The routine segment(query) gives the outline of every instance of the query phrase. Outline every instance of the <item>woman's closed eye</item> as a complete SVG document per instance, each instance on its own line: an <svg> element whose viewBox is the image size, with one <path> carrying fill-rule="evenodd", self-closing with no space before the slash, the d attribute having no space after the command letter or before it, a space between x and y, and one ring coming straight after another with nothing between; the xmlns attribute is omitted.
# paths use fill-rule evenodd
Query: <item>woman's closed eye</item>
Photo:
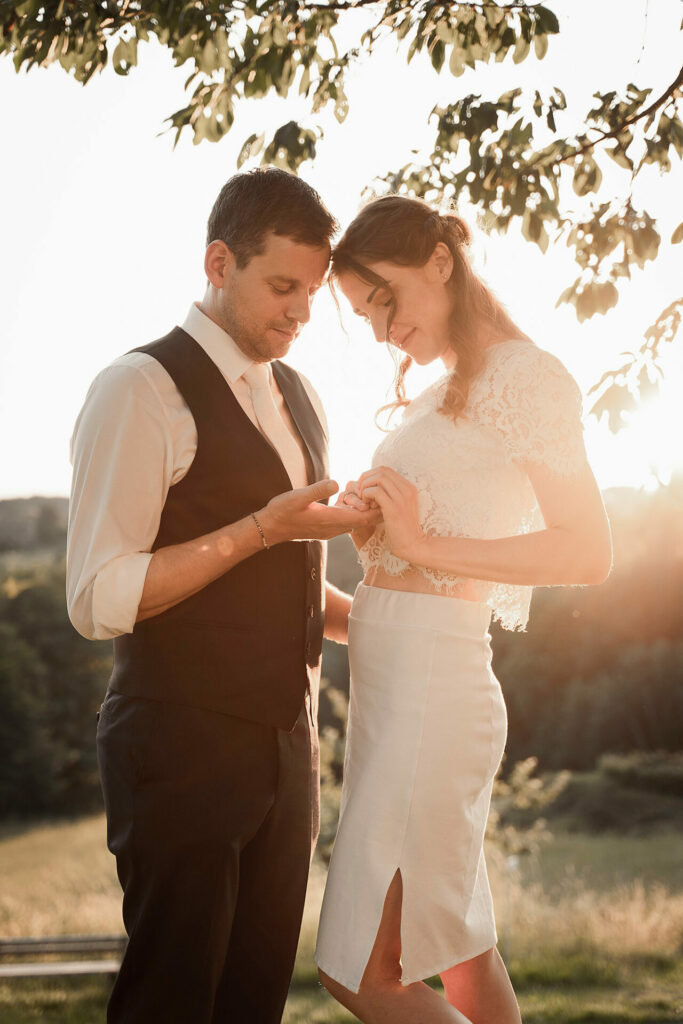
<svg viewBox="0 0 683 1024"><path fill-rule="evenodd" d="M395 299L393 293L389 288L379 286L371 292L367 300L369 304L386 308L390 308L395 306ZM371 323L371 317L367 312L355 306L353 312L367 323Z"/></svg>

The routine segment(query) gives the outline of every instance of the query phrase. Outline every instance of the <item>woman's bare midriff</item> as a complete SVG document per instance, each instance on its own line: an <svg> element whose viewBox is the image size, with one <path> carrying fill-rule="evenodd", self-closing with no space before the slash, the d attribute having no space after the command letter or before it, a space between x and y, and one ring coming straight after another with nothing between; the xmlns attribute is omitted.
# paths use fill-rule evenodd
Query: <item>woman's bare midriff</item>
<svg viewBox="0 0 683 1024"><path fill-rule="evenodd" d="M430 594L478 602L482 599L475 580L468 580L458 585L456 593L449 593L438 587L418 570L408 569L399 576L390 574L378 566L373 566L366 574L363 580L364 585L386 589L406 592Z"/></svg>

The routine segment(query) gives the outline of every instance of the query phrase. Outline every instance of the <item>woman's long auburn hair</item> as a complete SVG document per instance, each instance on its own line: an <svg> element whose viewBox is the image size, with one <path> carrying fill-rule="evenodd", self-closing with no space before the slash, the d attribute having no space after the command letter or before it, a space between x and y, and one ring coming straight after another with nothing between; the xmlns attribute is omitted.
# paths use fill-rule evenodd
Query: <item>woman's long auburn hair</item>
<svg viewBox="0 0 683 1024"><path fill-rule="evenodd" d="M395 195L389 195L369 202L353 220L332 252L331 273L334 280L349 271L371 284L380 285L381 279L368 268L368 264L384 261L403 266L424 267L440 241L448 247L453 257L453 270L447 284L452 300L449 328L451 345L457 355L457 365L450 374L440 411L457 420L467 404L471 381L481 368L485 344L495 341L513 339L530 340L514 323L501 304L472 270L466 251L471 242L471 231L460 217L451 212L441 213L422 200ZM405 375L413 361L407 355L399 365L395 382L395 400L377 411L389 410L389 414L410 403L405 394Z"/></svg>

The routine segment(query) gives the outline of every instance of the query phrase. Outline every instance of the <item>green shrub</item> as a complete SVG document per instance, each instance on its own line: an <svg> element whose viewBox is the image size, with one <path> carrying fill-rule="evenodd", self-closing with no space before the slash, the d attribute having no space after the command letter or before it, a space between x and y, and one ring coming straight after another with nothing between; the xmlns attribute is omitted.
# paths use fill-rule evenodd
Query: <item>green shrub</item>
<svg viewBox="0 0 683 1024"><path fill-rule="evenodd" d="M668 795L683 796L683 752L647 751L634 750L626 754L605 754L599 758L598 768L601 773L625 786L649 790Z"/></svg>

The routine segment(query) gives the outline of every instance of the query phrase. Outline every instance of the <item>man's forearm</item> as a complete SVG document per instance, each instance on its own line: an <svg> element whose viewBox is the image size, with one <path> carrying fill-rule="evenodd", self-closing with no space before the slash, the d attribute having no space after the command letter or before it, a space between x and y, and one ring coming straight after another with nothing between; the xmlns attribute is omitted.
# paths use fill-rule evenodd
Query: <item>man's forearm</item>
<svg viewBox="0 0 683 1024"><path fill-rule="evenodd" d="M243 560L262 550L263 544L253 517L249 516L211 533L180 544L161 548L155 552L150 562L136 620L141 621L161 613L196 593L215 580Z"/></svg>
<svg viewBox="0 0 683 1024"><path fill-rule="evenodd" d="M161 549L155 552L148 569L136 622L159 614L202 589L240 562L261 550L265 542L269 546L292 540L328 539L350 530L365 526L376 516L375 512L363 513L353 509L341 509L323 504L337 489L335 481L323 480L304 488L283 493L271 499L265 507L255 511L262 531L250 516L191 541ZM339 605L339 613L333 612L333 620L339 622L334 631L339 634L339 642L345 642L346 630L343 610ZM350 598L337 590L338 595L350 604Z"/></svg>
<svg viewBox="0 0 683 1024"><path fill-rule="evenodd" d="M324 635L328 639L344 644L348 643L348 618L352 601L351 596L340 590L328 582L326 586L326 598Z"/></svg>

